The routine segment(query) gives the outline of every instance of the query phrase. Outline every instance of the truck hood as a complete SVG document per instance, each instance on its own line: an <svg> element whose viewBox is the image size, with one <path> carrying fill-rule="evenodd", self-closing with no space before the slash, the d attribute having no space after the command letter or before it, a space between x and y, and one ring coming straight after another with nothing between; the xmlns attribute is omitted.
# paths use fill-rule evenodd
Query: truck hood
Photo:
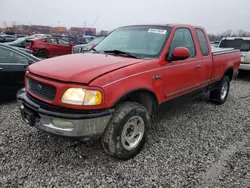
<svg viewBox="0 0 250 188"><path fill-rule="evenodd" d="M85 83L86 84L90 83L94 79L99 76L112 71L134 64L138 63L142 61L141 59L136 59L124 57L101 54L86 53L84 54L73 54L56 57L44 60L31 65L27 69L32 73L49 78L67 82Z"/></svg>

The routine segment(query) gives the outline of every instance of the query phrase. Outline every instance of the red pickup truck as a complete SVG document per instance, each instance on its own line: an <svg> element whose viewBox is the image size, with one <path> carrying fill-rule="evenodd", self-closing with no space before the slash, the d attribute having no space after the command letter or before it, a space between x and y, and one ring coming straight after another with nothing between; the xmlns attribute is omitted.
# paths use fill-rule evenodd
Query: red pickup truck
<svg viewBox="0 0 250 188"><path fill-rule="evenodd" d="M115 30L100 43L90 53L67 55L41 61L29 66L25 76L25 87L17 93L17 99L21 104L21 111L22 117L28 124L44 131L63 136L85 139L96 137L101 137L103 149L113 157L124 160L130 159L140 152L145 142L150 125L151 119L155 115L162 104L174 98L197 94L203 91L209 91L211 100L217 104L223 104L228 96L231 80L237 75L241 57L240 50L215 48L212 50L205 30L201 27L186 25L138 25L121 27Z"/></svg>

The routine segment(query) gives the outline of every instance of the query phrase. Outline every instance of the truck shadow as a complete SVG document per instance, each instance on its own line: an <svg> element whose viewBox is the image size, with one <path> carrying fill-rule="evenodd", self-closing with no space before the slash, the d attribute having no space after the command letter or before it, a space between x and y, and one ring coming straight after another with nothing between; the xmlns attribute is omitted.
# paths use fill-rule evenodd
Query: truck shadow
<svg viewBox="0 0 250 188"><path fill-rule="evenodd" d="M243 70L239 71L239 73L236 79L236 80L249 81L250 81L250 71L241 71Z"/></svg>
<svg viewBox="0 0 250 188"><path fill-rule="evenodd" d="M0 105L4 104L8 104L17 102L16 99L16 95L11 95L9 96L1 96L0 99Z"/></svg>

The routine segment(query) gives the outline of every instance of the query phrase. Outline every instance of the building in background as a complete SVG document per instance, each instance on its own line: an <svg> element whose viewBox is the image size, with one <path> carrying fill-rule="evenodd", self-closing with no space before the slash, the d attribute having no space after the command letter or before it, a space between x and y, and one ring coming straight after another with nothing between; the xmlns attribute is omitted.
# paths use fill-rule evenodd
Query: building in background
<svg viewBox="0 0 250 188"><path fill-rule="evenodd" d="M56 27L37 25L13 25L13 27L1 28L0 30L7 30L12 31L19 34L27 34L34 33L53 34L62 34L69 35L67 34L76 35L86 35L95 36L96 34L96 28L72 27L68 29L66 28L68 27Z"/></svg>

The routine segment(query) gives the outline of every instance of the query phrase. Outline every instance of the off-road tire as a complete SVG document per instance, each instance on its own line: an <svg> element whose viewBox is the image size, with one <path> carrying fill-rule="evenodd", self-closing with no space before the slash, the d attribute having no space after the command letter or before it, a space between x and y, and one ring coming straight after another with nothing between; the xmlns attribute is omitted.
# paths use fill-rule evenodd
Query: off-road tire
<svg viewBox="0 0 250 188"><path fill-rule="evenodd" d="M41 49L40 49L37 54L37 57L42 58L48 58L49 54L47 50Z"/></svg>
<svg viewBox="0 0 250 188"><path fill-rule="evenodd" d="M146 140L148 131L150 124L150 117L147 109L142 105L138 103L134 102L124 102L117 106L114 113L111 118L106 128L102 137L102 146L106 153L117 159L122 160L127 160L132 158L136 156L140 152L144 145ZM121 136L123 128L130 118L135 117L133 116L137 116L141 117L144 122L144 133L142 138L138 145L133 149L132 150L128 150L123 147L121 139Z"/></svg>
<svg viewBox="0 0 250 188"><path fill-rule="evenodd" d="M227 99L229 93L230 87L230 80L228 76L224 76L219 83L217 89L213 90L214 91L210 91L210 100L214 103L218 105L224 104ZM226 82L228 84L226 96L223 99L221 95L223 86Z"/></svg>

